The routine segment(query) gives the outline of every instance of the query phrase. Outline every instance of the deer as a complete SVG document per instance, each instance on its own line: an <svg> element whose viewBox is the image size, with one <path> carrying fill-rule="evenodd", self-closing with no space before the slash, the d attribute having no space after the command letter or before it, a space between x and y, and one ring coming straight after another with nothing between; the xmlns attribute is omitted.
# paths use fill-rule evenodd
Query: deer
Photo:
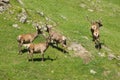
<svg viewBox="0 0 120 80"><path fill-rule="evenodd" d="M53 39L54 44L55 42L58 48L58 44L61 44L65 49L67 47L66 44L67 46L66 42L67 38L63 35L52 29L52 25L50 25L46 24L46 26L47 30L46 30L51 38L52 41ZM64 49L63 52L65 51Z"/></svg>
<svg viewBox="0 0 120 80"><path fill-rule="evenodd" d="M100 38L99 31L97 28L95 31L94 29L93 36L93 41L99 41L99 36Z"/></svg>
<svg viewBox="0 0 120 80"><path fill-rule="evenodd" d="M100 27L103 26L101 22L102 21L94 21L96 22L92 22L92 25L90 30L91 30L92 35L93 35L95 30L99 30Z"/></svg>
<svg viewBox="0 0 120 80"><path fill-rule="evenodd" d="M99 36L99 31L100 27L104 26L103 25L100 19L96 21L94 21L94 22L89 19L87 15L87 20L91 23L91 27L90 30L92 34L93 40L94 42L97 37L98 40Z"/></svg>
<svg viewBox="0 0 120 80"><path fill-rule="evenodd" d="M22 50L21 52L21 46L22 48L23 44L28 44L34 41L35 39L36 38L37 38L39 34L43 34L42 29L41 31L41 27L40 29L37 25L36 28L37 31L34 33L22 34L17 37L18 46L19 50L19 54L21 54Z"/></svg>
<svg viewBox="0 0 120 80"><path fill-rule="evenodd" d="M48 37L45 42L41 42L37 44L31 43L30 44L28 48L28 52L29 50L28 55L28 62L29 60L29 56L32 60L33 62L33 54L38 53L40 53L42 56L42 61L44 61L44 54L45 52L48 48L51 40L50 37Z"/></svg>

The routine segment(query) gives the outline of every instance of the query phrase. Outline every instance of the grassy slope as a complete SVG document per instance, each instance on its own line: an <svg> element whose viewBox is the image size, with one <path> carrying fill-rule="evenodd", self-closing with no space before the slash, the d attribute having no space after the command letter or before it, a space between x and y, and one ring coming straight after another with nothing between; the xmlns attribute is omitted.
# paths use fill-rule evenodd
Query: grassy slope
<svg viewBox="0 0 120 80"><path fill-rule="evenodd" d="M120 46L119 44L120 36L119 38L120 29L119 31L120 11L120 7L118 4L119 0L109 1L110 0L102 1L100 1L102 2L96 5L104 10L101 13L100 11L90 12L85 8L85 9L80 7L80 4L83 3L88 5L88 7L93 8L92 2L90 2L82 0L75 0L77 1L71 0L67 1L67 0L28 0L24 0L26 10L27 9L28 9L29 15L29 19L33 19L39 21L44 21L44 18L43 18L36 14L36 10L39 10L44 12L46 16L50 17L53 20L58 23L58 27L55 27L59 30L62 31L64 35L65 35L71 39L71 41L76 41L80 42L83 46L93 54L94 58L89 64L83 64L82 60L78 57L79 58L68 56L55 49L51 47L47 50L45 54L45 58L49 57L56 60L50 61L52 60L47 60L43 63L39 61L35 61L34 63L30 62L27 62L27 55L26 53L22 55L17 55L17 44L16 39L17 35L24 33L34 32L35 31L31 24L22 24L15 20L15 18L20 11L21 11L21 7L20 6L16 1L17 0L12 0L12 8L9 8L13 11L14 9L14 14L10 15L7 10L4 14L0 14L0 36L3 36L0 40L0 71L0 79L3 80L22 80L20 79L27 80L58 80L87 80L85 79L92 80L113 80L113 79L117 80L120 78L118 74L120 70L118 63L120 63L116 60L108 60L107 56L102 58L97 55L98 51L94 48L94 44L91 40L91 36L89 29L90 24L87 21L85 17L88 15L93 19L95 20L101 17L102 17L103 25L104 25L101 29L101 42L104 42L105 45L113 51L111 52L119 56L120 50L119 51ZM12 27L12 26L15 23L20 24L18 25L22 27L19 30ZM95 75L91 74L90 73L91 68L97 72ZM65 20L60 17L61 15L66 16L67 20ZM110 53L103 49L100 51L104 53ZM41 37L40 36L35 42L39 42L40 39L41 41ZM33 56L37 58L41 57L42 56L36 55ZM83 36L87 36L88 40L84 39ZM96 0L92 0L93 2ZM106 76L105 74L106 71Z"/></svg>

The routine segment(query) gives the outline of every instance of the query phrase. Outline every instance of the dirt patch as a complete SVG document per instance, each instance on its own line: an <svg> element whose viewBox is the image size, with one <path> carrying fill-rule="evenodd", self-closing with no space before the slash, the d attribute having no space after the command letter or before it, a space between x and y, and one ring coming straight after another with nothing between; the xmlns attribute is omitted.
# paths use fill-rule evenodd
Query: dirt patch
<svg viewBox="0 0 120 80"><path fill-rule="evenodd" d="M84 63L86 64L90 62L92 57L91 53L86 50L82 45L75 42L72 42L68 48L68 50L70 50L74 51L74 55L72 56L79 57L82 59L83 59Z"/></svg>

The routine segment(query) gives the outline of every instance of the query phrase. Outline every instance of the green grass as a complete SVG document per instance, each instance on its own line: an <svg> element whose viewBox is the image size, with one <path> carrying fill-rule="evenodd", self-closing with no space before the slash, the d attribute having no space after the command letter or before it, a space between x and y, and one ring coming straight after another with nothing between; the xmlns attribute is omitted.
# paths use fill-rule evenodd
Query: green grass
<svg viewBox="0 0 120 80"><path fill-rule="evenodd" d="M21 4L20 6L16 1L17 0L11 0L12 7L8 10L6 11L2 14L0 14L0 37L1 35L0 44L0 80L119 80L120 76L120 64L119 60L113 59L114 60L109 60L107 56L107 54L112 53L115 55L119 55L120 57L120 46L119 42L120 38L119 36L120 32L120 22L119 24L120 18L120 9L119 0L100 0L100 2L95 5L92 4L96 2L96 0L90 0L92 1L86 0L68 0L70 1L64 0L23 0L24 4L25 4L24 8L26 8L28 12L28 19L30 20L37 21L41 21L45 23L45 18L40 16L35 12L38 11L43 11L45 15L57 23L57 27L54 27L68 38L71 38L68 41L69 45L72 41L76 41L82 44L93 56L93 58L91 62L87 64L84 64L82 59L79 57L74 57L64 54L60 51L50 46L46 52L45 53L45 58L46 58L45 62L41 62L39 59L40 57L41 59L41 55L34 55L34 59L38 59L37 61L32 62L28 62L27 59L27 52L21 55L18 55L18 45L16 39L19 34L21 34L35 32L35 30L32 25L32 23L28 24L27 23L23 24L16 20L17 14L21 12L22 8ZM101 42L103 42L105 46L112 50L110 52L103 48L100 52L106 54L106 57L100 57L98 54L99 50L98 52L94 47L94 43L92 41L90 30L90 24L86 19L86 15L88 15L91 19L96 20L100 18L101 17L104 26L101 28L100 37ZM42 36L39 36L34 42L34 43L43 42L44 40ZM11 26L16 23L20 26L20 29L17 29ZM83 5L83 3L87 5L85 8L80 7L81 2ZM97 74L92 74L91 75L90 70L95 70ZM95 10L94 12L90 12L89 13L88 8ZM13 14L9 14L10 10L15 12ZM63 19L61 15L66 17L67 20ZM88 40L82 37L84 36L88 37ZM73 52L70 52L71 55L74 55ZM95 6L97 6L97 9L95 9ZM100 12L99 9L103 9ZM53 21L49 23L53 24Z"/></svg>

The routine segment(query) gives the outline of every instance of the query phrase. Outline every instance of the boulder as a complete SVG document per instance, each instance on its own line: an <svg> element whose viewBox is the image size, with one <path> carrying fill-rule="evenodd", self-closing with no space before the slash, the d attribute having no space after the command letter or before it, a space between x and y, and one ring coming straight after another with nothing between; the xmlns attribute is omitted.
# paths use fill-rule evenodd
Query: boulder
<svg viewBox="0 0 120 80"><path fill-rule="evenodd" d="M9 2L10 4L10 0L0 0L0 1L8 4Z"/></svg>
<svg viewBox="0 0 120 80"><path fill-rule="evenodd" d="M8 8L9 4L9 0L0 0L0 13L4 11Z"/></svg>

